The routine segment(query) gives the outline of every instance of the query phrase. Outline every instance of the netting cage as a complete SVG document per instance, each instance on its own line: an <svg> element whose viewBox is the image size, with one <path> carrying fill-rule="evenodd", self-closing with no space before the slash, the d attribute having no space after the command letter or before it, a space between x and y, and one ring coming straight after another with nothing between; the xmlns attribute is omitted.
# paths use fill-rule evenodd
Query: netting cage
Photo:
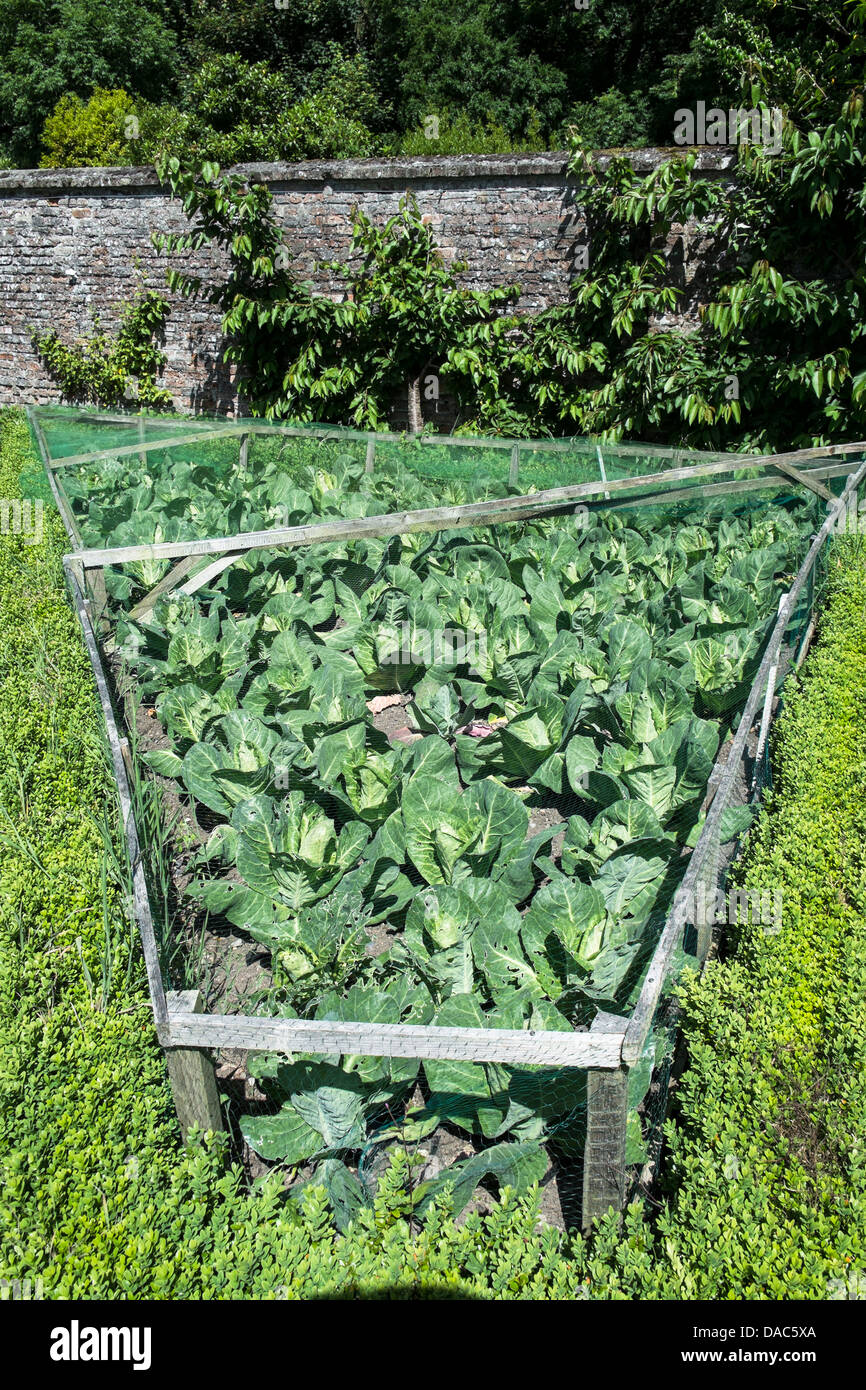
<svg viewBox="0 0 866 1390"><path fill-rule="evenodd" d="M329 426L115 415L53 407L30 409L31 427L71 543L65 563L105 709L157 1030L170 1055L213 1059L185 1095L188 1120L230 1127L252 1175L279 1166L293 1195L323 1183L340 1226L373 1201L382 1176L399 1150L418 1221L433 1204L483 1210L500 1188L540 1186L542 1218L562 1227L586 1225L655 1182L676 1058L677 984L746 906L774 931L781 909L772 883L745 894L729 872L769 774L768 733L786 671L801 660L811 634L825 540L855 510L865 446L840 446L766 458L576 440L536 441L372 434Z"/></svg>

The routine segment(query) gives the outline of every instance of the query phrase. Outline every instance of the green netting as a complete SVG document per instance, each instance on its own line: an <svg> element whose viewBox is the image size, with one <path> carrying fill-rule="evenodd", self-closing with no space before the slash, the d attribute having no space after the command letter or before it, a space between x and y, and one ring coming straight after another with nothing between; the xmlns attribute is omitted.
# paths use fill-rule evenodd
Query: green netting
<svg viewBox="0 0 866 1390"><path fill-rule="evenodd" d="M111 415L55 407L31 409L31 422L47 454L57 485L77 522L84 547L193 540L282 525L306 524L341 516L349 518L491 500L553 488L651 475L660 488L667 472L732 457L649 446L602 444L586 439L534 441L372 435L325 425L267 426L258 421ZM669 482L671 489L684 494L691 488L725 488L727 481L710 476ZM762 483L761 471L744 466L733 475L738 482ZM609 500L627 506L629 498L616 491ZM778 492L779 478L766 483Z"/></svg>
<svg viewBox="0 0 866 1390"><path fill-rule="evenodd" d="M41 406L31 409L31 421L37 421L52 459L56 461L84 454L93 454L141 443L146 444L188 434L223 433L236 423L223 418L211 417L184 418L162 415L126 415L104 411L94 411L62 406Z"/></svg>
<svg viewBox="0 0 866 1390"><path fill-rule="evenodd" d="M703 822L709 773L744 704L779 606L826 512L815 493L744 468L724 479L669 483L669 497L658 499L665 472L713 457L584 441L518 448L511 441L425 441L290 427L246 435L235 425L199 442L176 442L60 469L84 545L101 546L235 532L490 499L537 488L653 474L653 496L606 497L544 517L251 552L193 594L169 594L139 622L125 616L168 571L165 559L109 567L105 574L113 675L128 690L127 725L136 750L138 808L167 987L201 989L209 1011L366 1022L585 1031L606 1014L628 1019ZM417 1154L421 1203L449 1172L466 1193L478 1183L543 1181L548 1219L572 1225L580 1220L588 1077L572 1068L336 1056L223 1057L221 1079L234 1098L250 1165L284 1164L297 1191L309 1178L327 1182L338 1217L371 1198L388 1153L399 1143ZM653 1180L676 1041L675 983L697 952L696 931L686 931L640 1062L629 1074L627 1162L633 1184ZM750 805L768 774L754 740L701 882L708 893L722 887ZM77 452L87 422L55 411L41 424L47 448ZM799 646L813 606L807 589L790 622L784 659ZM139 420L93 428L137 433Z"/></svg>

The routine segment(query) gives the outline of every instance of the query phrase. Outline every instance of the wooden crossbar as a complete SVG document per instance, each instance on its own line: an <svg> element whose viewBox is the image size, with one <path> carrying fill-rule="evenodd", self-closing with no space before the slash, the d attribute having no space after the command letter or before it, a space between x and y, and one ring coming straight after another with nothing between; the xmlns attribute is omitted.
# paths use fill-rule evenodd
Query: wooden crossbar
<svg viewBox="0 0 866 1390"><path fill-rule="evenodd" d="M168 1046L251 1049L284 1052L344 1053L368 1056L388 1056L427 1059L461 1059L474 1061L617 1070L625 1031L604 1033L595 1031L575 1032L345 1022L172 1012L168 1019Z"/></svg>
<svg viewBox="0 0 866 1390"><path fill-rule="evenodd" d="M207 564L206 557L191 555L179 561L171 569L129 612L129 618L135 621L143 618L149 614L160 596L174 589L193 572L205 568Z"/></svg>
<svg viewBox="0 0 866 1390"><path fill-rule="evenodd" d="M49 468L53 470L63 467L67 467L99 461L103 459L124 457L134 454L144 454L156 450L172 449L180 446L237 437L249 432L249 426L245 424L230 429L193 432L157 440L141 441L132 444L56 458L50 458Z"/></svg>
<svg viewBox="0 0 866 1390"><path fill-rule="evenodd" d="M76 570L80 573L80 567L74 559L64 562L70 589L90 659L107 733L132 879L132 909L141 939L151 1001L159 1039L164 1045L168 1014L167 998L162 981L159 951L150 908L141 849L124 754L98 646Z"/></svg>
<svg viewBox="0 0 866 1390"><path fill-rule="evenodd" d="M467 527L488 522L522 520L573 501L643 489L658 490L660 477L667 483L691 481L731 472L734 466L728 462L702 464L649 475L576 484L532 493L448 507L428 508L369 517L327 520L305 525L156 544L86 549L79 555L86 569L145 559L176 559L192 555L242 553L250 550L387 536L435 529ZM772 471L786 458L782 456L737 462L736 470ZM665 501L666 489L659 492L659 502Z"/></svg>
<svg viewBox="0 0 866 1390"><path fill-rule="evenodd" d="M66 494L55 477L50 466L50 456L46 439L40 422L33 407L27 406L27 416L36 438L42 461L54 499L64 523L67 532L76 550L82 547L81 535Z"/></svg>
<svg viewBox="0 0 866 1390"><path fill-rule="evenodd" d="M825 486L785 461L779 460L775 465L778 470L800 485L812 490L823 499L831 502L835 501L833 493Z"/></svg>

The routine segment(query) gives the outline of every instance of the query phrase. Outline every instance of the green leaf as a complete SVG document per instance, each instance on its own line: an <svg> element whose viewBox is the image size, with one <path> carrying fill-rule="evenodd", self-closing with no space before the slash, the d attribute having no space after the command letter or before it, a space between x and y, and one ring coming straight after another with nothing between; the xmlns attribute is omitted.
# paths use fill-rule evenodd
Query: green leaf
<svg viewBox="0 0 866 1390"><path fill-rule="evenodd" d="M408 856L427 883L450 883L455 863L478 839L483 827L480 816L473 813L455 785L430 772L431 759L425 759L409 780L405 787L402 807ZM453 769L453 762L449 761L448 770Z"/></svg>
<svg viewBox="0 0 866 1390"><path fill-rule="evenodd" d="M539 890L523 920L521 933L530 961L545 957L562 980L571 975L574 963L583 971L588 971L605 943L607 916L603 894L595 888L561 877Z"/></svg>
<svg viewBox="0 0 866 1390"><path fill-rule="evenodd" d="M166 750L152 750L141 754L141 760L155 772L161 776L172 779L177 780L181 777L183 769L183 761L177 754Z"/></svg>
<svg viewBox="0 0 866 1390"><path fill-rule="evenodd" d="M569 783L573 791L579 796L587 796L589 784L588 774L597 770L599 762L599 756L594 739L584 736L574 736L569 740L565 752L565 760Z"/></svg>
<svg viewBox="0 0 866 1390"><path fill-rule="evenodd" d="M419 1215L423 1215L434 1200L446 1191L450 1192L449 1207L455 1217L463 1210L477 1187L487 1177L495 1178L500 1190L511 1186L519 1195L527 1192L532 1185L541 1181L547 1169L547 1158L543 1149L537 1142L497 1144L468 1159L458 1161L421 1189L421 1196L417 1209Z"/></svg>

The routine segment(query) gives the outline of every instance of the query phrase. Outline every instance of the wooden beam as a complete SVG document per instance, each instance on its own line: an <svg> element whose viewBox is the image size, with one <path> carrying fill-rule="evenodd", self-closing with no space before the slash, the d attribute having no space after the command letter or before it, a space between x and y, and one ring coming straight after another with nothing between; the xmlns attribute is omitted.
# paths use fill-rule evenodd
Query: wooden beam
<svg viewBox="0 0 866 1390"><path fill-rule="evenodd" d="M544 490L534 493L448 507L432 508L366 517L317 522L312 524L178 542L84 550L81 557L86 568L146 559L172 559L194 554L207 554L368 538L447 528L461 528L489 522L505 522L525 519L564 503L638 489L657 489L661 478L665 483L694 480L730 472L733 466L728 463L710 463L682 469L670 469L661 474L584 483ZM776 469L776 460L763 460L746 466L760 472ZM666 493L661 492L658 501L664 501Z"/></svg>
<svg viewBox="0 0 866 1390"><path fill-rule="evenodd" d="M120 804L121 822L125 834L127 854L132 878L132 914L140 933L152 1007L159 1041L165 1045L168 1014L166 996L162 980L158 946L153 925L144 872L142 855L123 750L98 646L85 603L83 592L76 573L79 568L77 557L65 557L64 566L93 671L107 732L112 766Z"/></svg>
<svg viewBox="0 0 866 1390"><path fill-rule="evenodd" d="M248 424L222 430L201 431L167 437L162 439L142 442L52 459L50 466L54 469L99 461L103 459L126 457L135 454L143 455L157 449L169 449L184 445L208 442L220 439L237 437L249 429Z"/></svg>
<svg viewBox="0 0 866 1390"><path fill-rule="evenodd" d="M166 1053L166 1062L174 1101L184 1142L192 1130L222 1132L224 1127L213 1063L207 1053L199 1049L170 1048ZM179 993L171 992L168 996L169 1009L200 1015L203 1005L202 996L197 990Z"/></svg>
<svg viewBox="0 0 866 1390"><path fill-rule="evenodd" d="M756 490L773 493L790 488L788 482L769 477L704 484L688 488L657 491L636 497L630 495L620 502L611 502L610 510L627 510L635 507L653 505L663 505L705 497L727 497ZM826 466L809 465L803 476L810 478L831 478L848 476L860 466L858 461Z"/></svg>
<svg viewBox="0 0 866 1390"><path fill-rule="evenodd" d="M596 451L600 477L603 482L607 483L607 477L603 454L600 446L597 446ZM606 499L610 498L610 492L606 490L604 495Z"/></svg>
<svg viewBox="0 0 866 1390"><path fill-rule="evenodd" d="M175 589L183 579L197 569L204 568L207 562L200 556L189 556L174 565L172 569L130 610L128 617L135 622L151 612L160 595Z"/></svg>
<svg viewBox="0 0 866 1390"><path fill-rule="evenodd" d="M753 462L779 459L796 463L812 458L839 457L852 453L866 453L866 441L820 446L778 455L757 455L720 451L694 451L678 446L651 445L640 443L602 441L589 435L520 441L521 449L530 452L575 452L594 457L599 444L608 452L622 457L679 459L698 458L705 462L729 462L734 466L747 467ZM256 417L225 417L225 420L214 420L212 429L195 438L214 439L246 429L253 434L279 434L323 439L328 437L359 441L392 442L411 437L391 432L373 432L322 424L297 425L268 423ZM515 441L508 438L426 433L413 438L418 445L511 450ZM83 414L76 418L93 423L135 423L139 416L95 414L91 416ZM189 424L195 417L147 416L159 428L176 429ZM52 461L53 466L84 461L96 456L88 454ZM161 442L174 444L193 442L190 437L179 435ZM116 456L116 450L106 450L103 456Z"/></svg>
<svg viewBox="0 0 866 1390"><path fill-rule="evenodd" d="M620 1210L624 1204L627 1114L628 1110L628 1072L622 1067L613 1071L590 1070L587 1079L587 1108L584 1153L581 1221L585 1233L590 1230L594 1221L606 1214L610 1207ZM616 1036L626 1023L626 1019L599 1012L591 1027L590 1036Z"/></svg>
<svg viewBox="0 0 866 1390"><path fill-rule="evenodd" d="M112 413L99 410L90 412L80 410L69 417L57 417L61 419L70 418L77 422L91 426L112 425L132 425L141 419L151 422L162 428L188 429L191 421L196 420L196 416L183 416L167 414L143 414L138 412ZM236 417L227 416L220 419L214 419L215 428L225 423L230 425Z"/></svg>
<svg viewBox="0 0 866 1390"><path fill-rule="evenodd" d="M223 556L208 564L187 581L181 585L181 592L191 595L206 585L234 563L239 557L237 553L227 556Z"/></svg>
<svg viewBox="0 0 866 1390"><path fill-rule="evenodd" d="M108 601L104 569L91 569L86 572L85 581L89 597L87 601L88 607L93 609L93 615L91 620L96 631L97 625L104 616Z"/></svg>
<svg viewBox="0 0 866 1390"><path fill-rule="evenodd" d="M798 484L809 489L825 500L835 503L835 496L827 487L786 461L778 460L775 465L776 469Z"/></svg>
<svg viewBox="0 0 866 1390"><path fill-rule="evenodd" d="M516 442L511 451L508 484L511 487L516 487L518 483L519 469L520 445Z"/></svg>
<svg viewBox="0 0 866 1390"><path fill-rule="evenodd" d="M794 671L799 671L809 650L816 628L817 618L813 615L809 623L793 665Z"/></svg>
<svg viewBox="0 0 866 1390"><path fill-rule="evenodd" d="M781 650L781 642L770 667L768 677L757 746L754 758L754 771L752 791L756 791L760 770L760 764L768 738L773 709ZM780 616L787 603L790 615L795 611L789 594L781 596L779 604Z"/></svg>
<svg viewBox="0 0 866 1390"><path fill-rule="evenodd" d="M60 481L54 474L51 467L49 450L42 427L34 407L27 406L27 416L36 438L43 466L57 507L73 547L77 551L83 548L80 532L64 489L59 485Z"/></svg>
<svg viewBox="0 0 866 1390"><path fill-rule="evenodd" d="M519 1064L539 1064L563 1067L617 1069L620 1065L620 1050L624 1036L624 1020L617 1032L567 1032L473 1028L269 1018L257 1016L195 1014L175 1007L170 1011L168 1037L173 1047L233 1048L282 1052L344 1053L377 1057L444 1058Z"/></svg>
<svg viewBox="0 0 866 1390"><path fill-rule="evenodd" d="M52 473L49 475L56 485L56 492L63 500L65 510L62 514L68 531L74 538L75 543L78 548L83 548L83 542L79 526L75 517L72 502L67 493L64 485L63 478L59 475Z"/></svg>

